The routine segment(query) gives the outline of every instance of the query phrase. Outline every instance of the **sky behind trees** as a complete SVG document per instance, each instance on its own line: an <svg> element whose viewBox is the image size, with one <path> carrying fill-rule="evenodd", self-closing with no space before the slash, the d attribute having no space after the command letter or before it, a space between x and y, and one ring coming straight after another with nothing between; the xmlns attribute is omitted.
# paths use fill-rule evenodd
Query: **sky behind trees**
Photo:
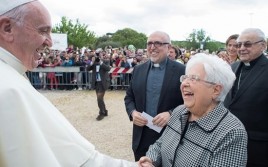
<svg viewBox="0 0 268 167"><path fill-rule="evenodd" d="M254 27L262 29L268 37L268 0L131 0L72 0L68 1L62 0L40 0L48 9L52 17L52 24L54 25L60 22L62 17L65 16L69 19L74 20L79 19L80 23L88 25L89 30L95 32L97 37L104 35L109 32L112 33L118 30L126 28L130 28L138 32L148 35L154 31L159 30L167 32L170 36L172 40L185 40L194 29L203 29L212 39L224 42L231 34L240 33L244 28Z"/></svg>

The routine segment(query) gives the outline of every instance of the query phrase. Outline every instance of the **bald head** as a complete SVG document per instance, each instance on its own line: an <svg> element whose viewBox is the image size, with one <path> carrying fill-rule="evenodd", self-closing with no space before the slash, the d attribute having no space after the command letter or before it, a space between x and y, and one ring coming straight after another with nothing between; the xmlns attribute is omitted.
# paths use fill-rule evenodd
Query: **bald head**
<svg viewBox="0 0 268 167"><path fill-rule="evenodd" d="M162 39L168 43L172 43L171 42L169 35L167 33L160 31L156 31L152 33L151 33L149 37L152 36L158 36L162 38Z"/></svg>

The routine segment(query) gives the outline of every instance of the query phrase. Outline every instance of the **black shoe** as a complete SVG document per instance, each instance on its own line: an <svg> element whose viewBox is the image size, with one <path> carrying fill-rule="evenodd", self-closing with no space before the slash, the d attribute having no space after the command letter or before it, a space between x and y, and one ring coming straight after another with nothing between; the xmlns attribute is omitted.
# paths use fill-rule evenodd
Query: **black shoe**
<svg viewBox="0 0 268 167"><path fill-rule="evenodd" d="M101 114L99 115L97 115L99 116L95 119L99 121L103 119L104 117L105 116Z"/></svg>
<svg viewBox="0 0 268 167"><path fill-rule="evenodd" d="M104 116L108 116L108 110L106 110L105 109Z"/></svg>
<svg viewBox="0 0 268 167"><path fill-rule="evenodd" d="M99 115L109 116L108 115L108 110L104 110L106 111L101 112L103 111L99 111Z"/></svg>

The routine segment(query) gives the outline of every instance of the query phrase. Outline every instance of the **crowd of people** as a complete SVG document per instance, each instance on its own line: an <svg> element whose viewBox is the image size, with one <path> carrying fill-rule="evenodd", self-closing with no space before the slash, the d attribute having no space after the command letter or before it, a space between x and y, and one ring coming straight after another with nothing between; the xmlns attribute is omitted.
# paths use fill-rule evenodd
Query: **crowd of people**
<svg viewBox="0 0 268 167"><path fill-rule="evenodd" d="M108 46L94 50L82 48L75 48L70 44L66 50L54 50L46 49L44 53L43 52L38 62L38 67L44 68L47 67L54 67L58 66L67 67L80 67L80 73L71 73L51 72L47 73L29 72L28 77L36 89L49 89L53 90L57 89L72 90L77 90L90 89L89 85L91 85L91 76L83 72L87 72L86 68L90 65L93 57L98 57L108 63L110 67L117 68L132 68L149 60L147 49L137 49L132 45L125 46L124 48L113 48ZM171 45L168 52L168 57L173 60L185 65L196 53L203 53L212 55L216 55L231 64L240 59L237 53L237 48L236 41L238 37L238 34L232 34L226 41L226 47L210 53L208 50L196 49L197 50L181 48L177 46ZM126 89L129 85L131 77L131 74L127 75L115 72L111 72L110 76L111 85L110 89Z"/></svg>
<svg viewBox="0 0 268 167"><path fill-rule="evenodd" d="M85 50L79 49L74 49L71 44L67 49L62 51L56 50L51 50L47 49L45 53L40 57L38 67L44 68L47 67L54 67L58 66L67 67L72 67L76 66L80 67L81 73L61 73L64 74L60 82L60 78L54 73L47 73L29 72L28 76L33 85L37 88L49 89L53 90L59 88L58 82L65 83L69 86L65 86L61 89L71 90L76 89L80 90L87 89L86 84L92 78L85 73L88 66L89 66L93 59L97 57L103 61L108 62L108 65L112 67L127 68L132 68L137 65L147 61L148 59L144 49L140 49L136 50L133 45L129 45L124 49L120 48L106 49L98 49L94 50L86 49ZM118 82L123 83L127 81L124 74L112 73L110 76L112 85L118 85ZM74 86L70 86L71 83L76 83L78 84ZM48 84L51 87L47 87ZM120 79L120 81L117 80Z"/></svg>
<svg viewBox="0 0 268 167"><path fill-rule="evenodd" d="M124 48L113 48L110 46L105 47L104 49L100 48L95 50L74 48L73 45L69 45L65 50L54 50L46 49L44 53L41 54L41 57L38 62L38 68L55 67L59 66L64 67L80 67L80 72L76 73L72 72L67 73L63 72L28 72L27 74L32 84L36 89L63 90L78 90L89 89L92 87L89 87L92 78L87 72L86 68L89 66L93 58L99 57L102 61L108 62L109 66L115 68L132 68L149 60L147 52L147 49L137 49L132 45L125 46ZM174 46L170 46L168 55L171 60L174 60L183 64L187 64L188 60L195 54L200 52L200 50L192 51ZM131 76L120 73L114 72L109 75L111 82L111 89L126 89L130 82ZM203 51L207 53L209 52Z"/></svg>
<svg viewBox="0 0 268 167"><path fill-rule="evenodd" d="M97 50L93 52L88 50L82 55L71 47L61 52L55 51L47 52L47 48L52 47L51 30L51 18L46 8L37 0L15 0L0 6L0 75L6 79L0 81L0 166L15 167L45 167L49 166L58 167L66 166L97 167L105 166L116 167L142 167L213 166L233 166L264 167L268 166L268 110L266 104L268 100L268 60L265 54L267 47L266 37L262 30L255 28L248 28L227 38L226 49L214 54L189 52L181 51L171 45L170 37L166 32L156 31L148 36L146 52L136 55L135 47L131 45L125 50L114 52ZM100 152L75 129L54 105L37 91L30 83L25 73L32 70L40 64L44 67L65 66L71 66L75 64L81 66L85 65L83 70L92 71L92 83L96 91L99 113L97 120L103 119L108 113L103 98L110 82L108 72L113 64L120 67L129 68L133 67L132 78L124 99L126 111L133 124L132 148L136 162L113 158ZM46 75L56 87L55 73L51 72ZM119 63L115 64L118 56Z"/></svg>

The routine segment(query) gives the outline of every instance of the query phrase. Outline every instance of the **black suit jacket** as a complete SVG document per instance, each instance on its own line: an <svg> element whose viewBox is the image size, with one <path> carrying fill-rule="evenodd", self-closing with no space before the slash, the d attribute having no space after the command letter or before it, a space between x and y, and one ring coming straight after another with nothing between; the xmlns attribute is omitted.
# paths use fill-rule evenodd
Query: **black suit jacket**
<svg viewBox="0 0 268 167"><path fill-rule="evenodd" d="M256 63L248 75L244 80L236 94L232 99L232 88L226 97L224 103L227 108L242 121L248 133L248 139L249 137L248 146L248 166L257 166L257 164L261 164L268 167L268 59L262 54L260 58ZM236 74L242 63L240 60L232 65L232 69Z"/></svg>
<svg viewBox="0 0 268 167"><path fill-rule="evenodd" d="M99 72L100 74L101 82L105 90L107 90L109 88L110 84L110 79L109 72L111 68L109 64L109 61L104 61L100 66ZM96 62L93 63L93 64L87 67L87 71L91 71L92 69L92 89L95 89L96 79L96 65L100 64Z"/></svg>
<svg viewBox="0 0 268 167"><path fill-rule="evenodd" d="M160 103L156 104L158 109L158 113L170 110L183 103L183 101L180 89L180 76L185 74L185 66L177 62L167 59L166 69L160 96L159 102ZM124 98L126 110L128 114L131 121L132 121L131 112L135 109L140 112L145 111L146 105L146 92L147 78L149 70L151 65L150 61L145 62L145 63L135 66L133 71L130 85L126 93L125 100ZM134 152L138 148L142 135L143 127L138 127L140 126L133 125L133 131L132 148Z"/></svg>

